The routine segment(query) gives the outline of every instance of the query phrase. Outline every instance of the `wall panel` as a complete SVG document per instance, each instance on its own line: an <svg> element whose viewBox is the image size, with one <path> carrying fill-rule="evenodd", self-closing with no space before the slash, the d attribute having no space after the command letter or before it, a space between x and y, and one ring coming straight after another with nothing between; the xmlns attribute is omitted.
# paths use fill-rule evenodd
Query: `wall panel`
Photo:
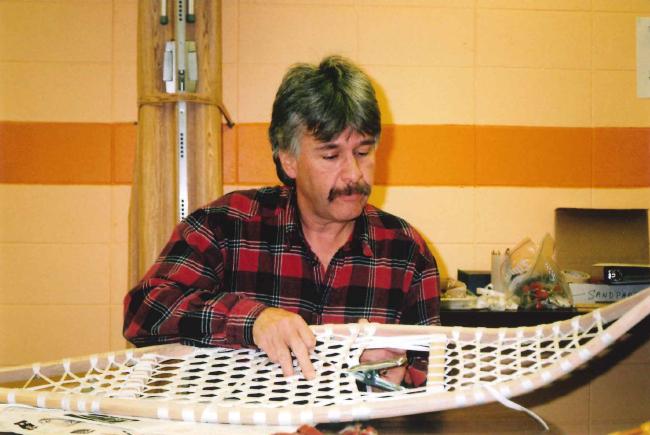
<svg viewBox="0 0 650 435"><path fill-rule="evenodd" d="M637 15L632 13L595 13L592 18L593 26L593 68L599 70L635 70L636 66L636 21Z"/></svg>
<svg viewBox="0 0 650 435"><path fill-rule="evenodd" d="M636 73L632 71L594 71L592 75L593 87L593 122L595 126L620 127L633 127L648 126L650 122L650 99L640 99L636 97Z"/></svg>
<svg viewBox="0 0 650 435"><path fill-rule="evenodd" d="M0 243L108 243L111 239L111 186L70 186L27 184L0 184L0 223ZM119 216L120 223L124 217Z"/></svg>
<svg viewBox="0 0 650 435"><path fill-rule="evenodd" d="M474 24L472 9L446 8L415 8L397 6L393 7L360 7L357 14L363 18L359 24L358 39L358 61L365 64L412 66L471 66L473 62L474 38ZM366 27L365 22L373 24Z"/></svg>
<svg viewBox="0 0 650 435"><path fill-rule="evenodd" d="M470 67L391 66L377 65L369 65L365 68L376 85L383 122L387 124L429 125L450 124L474 124L475 100L474 96L475 74L474 69Z"/></svg>
<svg viewBox="0 0 650 435"><path fill-rule="evenodd" d="M354 56L357 48L358 28L356 9L345 5L307 4L292 4L280 5L242 2L239 8L239 28L238 51L239 62L247 64L280 64L285 67L296 62L315 61L327 54L336 53L348 56ZM322 43L324 35L327 35L327 44Z"/></svg>
<svg viewBox="0 0 650 435"><path fill-rule="evenodd" d="M485 9L477 12L477 53L476 58L478 66L499 66L564 69L580 69L589 70L591 66L591 14L587 12L562 12L554 11Z"/></svg>
<svg viewBox="0 0 650 435"><path fill-rule="evenodd" d="M42 1L38 2L20 1L2 1L0 5L0 39L2 46L0 53L0 61L21 62L109 63L112 58L112 1L87 2L81 1Z"/></svg>
<svg viewBox="0 0 650 435"><path fill-rule="evenodd" d="M52 62L0 62L0 120L7 121L68 122L110 122L112 111L112 67L110 63L78 63Z"/></svg>
<svg viewBox="0 0 650 435"><path fill-rule="evenodd" d="M476 123L483 125L555 126L562 127L583 127L592 125L592 96L591 73L585 70L479 67L476 71Z"/></svg>
<svg viewBox="0 0 650 435"><path fill-rule="evenodd" d="M0 366L9 366L105 352L109 349L109 313L106 305L59 305L55 306L37 305L0 305Z"/></svg>

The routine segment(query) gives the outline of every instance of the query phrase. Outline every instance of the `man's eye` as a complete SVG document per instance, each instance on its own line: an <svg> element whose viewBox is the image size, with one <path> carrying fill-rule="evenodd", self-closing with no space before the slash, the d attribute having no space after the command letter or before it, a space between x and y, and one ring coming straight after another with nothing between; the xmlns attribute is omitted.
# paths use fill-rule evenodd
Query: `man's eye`
<svg viewBox="0 0 650 435"><path fill-rule="evenodd" d="M324 154L323 159L328 160L333 160L337 158L339 156L335 154L331 154L333 155L325 155Z"/></svg>
<svg viewBox="0 0 650 435"><path fill-rule="evenodd" d="M372 149L361 149L356 151L356 155L359 157L364 157L369 155L372 151Z"/></svg>

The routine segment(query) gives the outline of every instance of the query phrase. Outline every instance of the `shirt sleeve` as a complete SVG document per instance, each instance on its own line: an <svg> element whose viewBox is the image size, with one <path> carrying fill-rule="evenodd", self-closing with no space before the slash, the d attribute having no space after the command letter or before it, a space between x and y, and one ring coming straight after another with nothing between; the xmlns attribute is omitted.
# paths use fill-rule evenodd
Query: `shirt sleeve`
<svg viewBox="0 0 650 435"><path fill-rule="evenodd" d="M220 346L237 347L253 345L252 328L255 319L266 306L240 293L228 292L223 287L224 260L220 247L222 243L207 226L205 214L199 211L191 215L175 228L169 241L159 257L144 277L126 296L124 302L124 337L137 346L177 342L197 346Z"/></svg>

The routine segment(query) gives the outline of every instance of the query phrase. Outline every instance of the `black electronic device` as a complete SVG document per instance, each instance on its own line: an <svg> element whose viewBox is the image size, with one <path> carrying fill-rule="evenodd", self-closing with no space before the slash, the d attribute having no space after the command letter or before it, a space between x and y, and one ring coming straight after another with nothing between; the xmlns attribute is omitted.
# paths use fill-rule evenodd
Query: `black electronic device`
<svg viewBox="0 0 650 435"><path fill-rule="evenodd" d="M486 287L490 283L491 279L490 271L476 270L466 270L458 269L457 274L458 280L466 284L468 290L475 294L477 293L477 287Z"/></svg>
<svg viewBox="0 0 650 435"><path fill-rule="evenodd" d="M604 263L600 263L593 266L603 266L603 277L605 283L612 284L637 284L650 283L650 265L644 264Z"/></svg>

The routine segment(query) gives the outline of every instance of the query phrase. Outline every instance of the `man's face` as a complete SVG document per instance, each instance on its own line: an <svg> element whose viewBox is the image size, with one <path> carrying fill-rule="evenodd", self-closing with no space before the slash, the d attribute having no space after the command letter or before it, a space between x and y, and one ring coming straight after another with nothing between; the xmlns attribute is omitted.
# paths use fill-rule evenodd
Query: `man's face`
<svg viewBox="0 0 650 435"><path fill-rule="evenodd" d="M299 207L303 219L312 219L317 223L325 224L337 222L342 223L350 221L359 216L368 199L374 176L375 156L375 138L358 133L349 128L329 142L320 142L311 135L306 133L302 135L300 152L295 156L281 152L280 157L284 170L290 177L295 178Z"/></svg>

